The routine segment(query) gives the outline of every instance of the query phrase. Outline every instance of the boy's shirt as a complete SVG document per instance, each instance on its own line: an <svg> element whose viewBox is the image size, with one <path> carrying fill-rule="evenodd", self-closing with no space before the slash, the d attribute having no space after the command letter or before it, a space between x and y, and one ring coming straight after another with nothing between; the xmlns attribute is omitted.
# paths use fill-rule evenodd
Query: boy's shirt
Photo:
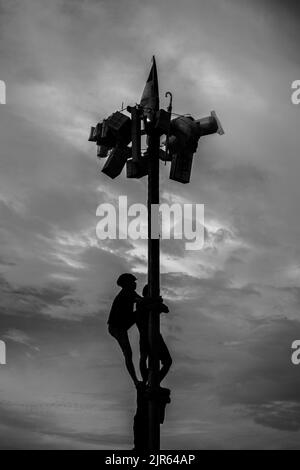
<svg viewBox="0 0 300 470"><path fill-rule="evenodd" d="M135 323L134 304L137 300L141 298L135 291L127 291L122 289L117 295L113 301L108 320L108 324L113 327L123 329L128 329Z"/></svg>
<svg viewBox="0 0 300 470"><path fill-rule="evenodd" d="M140 332L140 334L147 334L148 330L149 320L149 315L150 309L148 303L149 305L149 300L146 298L141 298L143 299L139 301L135 314L136 322L138 328ZM157 312L160 313L168 313L169 309L165 304L161 303L156 308Z"/></svg>

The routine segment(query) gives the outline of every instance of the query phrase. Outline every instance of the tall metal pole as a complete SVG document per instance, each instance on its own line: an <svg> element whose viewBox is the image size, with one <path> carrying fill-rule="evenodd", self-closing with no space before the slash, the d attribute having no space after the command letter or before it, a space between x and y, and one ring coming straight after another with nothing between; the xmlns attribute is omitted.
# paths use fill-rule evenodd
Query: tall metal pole
<svg viewBox="0 0 300 470"><path fill-rule="evenodd" d="M159 157L160 141L159 136L153 130L148 138L149 171L148 178L148 283L150 292L150 296L157 297L160 295L160 242L159 238L151 238L152 233L151 208L153 204L159 204ZM160 451L160 421L159 398L159 366L158 343L160 331L159 314L157 311L151 311L149 317L149 337L150 347L149 382L150 388L149 411L149 451Z"/></svg>

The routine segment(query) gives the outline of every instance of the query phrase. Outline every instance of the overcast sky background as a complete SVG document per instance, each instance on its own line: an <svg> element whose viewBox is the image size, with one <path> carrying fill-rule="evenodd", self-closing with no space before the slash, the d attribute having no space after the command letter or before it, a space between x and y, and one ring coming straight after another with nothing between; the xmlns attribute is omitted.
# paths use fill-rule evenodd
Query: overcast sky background
<svg viewBox="0 0 300 470"><path fill-rule="evenodd" d="M168 179L169 168L161 164L162 201L204 203L207 234L205 249L195 252L184 251L184 241L162 242L161 269L162 293L172 312L162 319L162 330L175 361L166 383L172 390L172 400L162 432L162 448L183 449L300 448L300 368L291 364L291 343L300 337L300 302L299 135L300 107L291 104L291 82L300 78L299 37L300 6L297 1L255 0L166 0L154 1L0 0L0 79L7 83L7 105L0 105L0 256L1 308L0 338L7 343L8 365L0 367L0 448L39 449L132 449L132 421L135 403L134 390L115 341L107 334L106 323L110 305L118 290L115 281L120 272L131 271L139 275L138 292L146 280L146 243L129 240L102 242L96 239L96 207L102 202L116 202L119 195L127 194L130 202L146 202L146 178L132 182L123 176L113 181L101 173L94 144L87 142L89 126L120 108L122 102L133 104L139 100L149 71L151 56L156 55L159 75L162 107L166 107L165 90L174 92L174 111L201 117L216 109L227 134L203 138L199 145L190 185L182 185ZM137 358L137 333L132 329L131 336Z"/></svg>

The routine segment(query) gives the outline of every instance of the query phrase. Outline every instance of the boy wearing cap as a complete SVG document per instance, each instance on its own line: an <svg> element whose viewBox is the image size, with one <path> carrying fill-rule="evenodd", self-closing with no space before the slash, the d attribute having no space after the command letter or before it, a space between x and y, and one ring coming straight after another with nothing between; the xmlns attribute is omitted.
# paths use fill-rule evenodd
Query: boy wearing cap
<svg viewBox="0 0 300 470"><path fill-rule="evenodd" d="M124 355L126 367L136 387L141 383L137 378L135 369L132 358L132 351L128 335L128 329L135 323L134 308L134 304L142 299L135 291L136 289L136 277L129 273L124 273L118 277L117 283L122 289L115 298L113 302L108 320L108 331L118 342Z"/></svg>

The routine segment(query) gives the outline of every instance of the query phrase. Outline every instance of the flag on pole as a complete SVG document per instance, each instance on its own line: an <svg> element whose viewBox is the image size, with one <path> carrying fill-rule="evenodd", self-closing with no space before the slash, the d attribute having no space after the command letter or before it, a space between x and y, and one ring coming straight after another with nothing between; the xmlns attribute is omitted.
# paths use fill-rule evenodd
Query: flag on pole
<svg viewBox="0 0 300 470"><path fill-rule="evenodd" d="M153 62L148 79L145 86L140 103L140 104L144 109L144 114L148 119L152 120L154 115L159 109L159 96L158 81L157 70L155 58L153 55Z"/></svg>

